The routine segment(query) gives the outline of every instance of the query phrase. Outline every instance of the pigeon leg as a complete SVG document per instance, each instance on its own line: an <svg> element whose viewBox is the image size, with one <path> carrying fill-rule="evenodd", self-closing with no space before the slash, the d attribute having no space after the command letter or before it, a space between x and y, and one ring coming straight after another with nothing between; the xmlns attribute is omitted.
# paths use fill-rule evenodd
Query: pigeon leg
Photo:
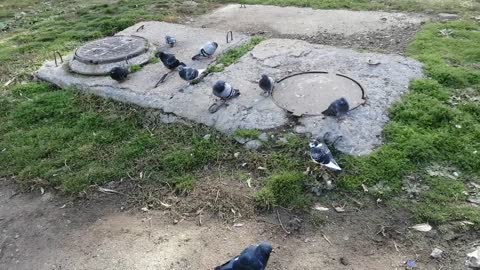
<svg viewBox="0 0 480 270"><path fill-rule="evenodd" d="M335 146L338 141L344 138L342 137L344 136L339 135L341 136L337 136L337 138L333 141L332 145L336 148L336 146Z"/></svg>
<svg viewBox="0 0 480 270"><path fill-rule="evenodd" d="M323 141L326 142L328 141L331 136L331 132L326 132L323 136Z"/></svg>

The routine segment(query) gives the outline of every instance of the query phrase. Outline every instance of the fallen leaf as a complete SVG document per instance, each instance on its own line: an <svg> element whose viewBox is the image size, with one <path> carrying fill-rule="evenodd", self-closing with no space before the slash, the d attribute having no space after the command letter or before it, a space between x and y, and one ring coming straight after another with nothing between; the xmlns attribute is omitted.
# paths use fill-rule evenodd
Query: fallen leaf
<svg viewBox="0 0 480 270"><path fill-rule="evenodd" d="M145 212L149 212L149 211L148 207L144 207L140 209Z"/></svg>
<svg viewBox="0 0 480 270"><path fill-rule="evenodd" d="M364 192L369 192L369 191L366 185L364 184L362 184L362 189L363 187Z"/></svg>
<svg viewBox="0 0 480 270"><path fill-rule="evenodd" d="M237 227L242 227L245 225L242 223L236 223L232 226Z"/></svg>
<svg viewBox="0 0 480 270"><path fill-rule="evenodd" d="M66 207L66 204L65 204L61 206L60 209L62 209Z"/></svg>
<svg viewBox="0 0 480 270"><path fill-rule="evenodd" d="M411 227L409 228L422 232L427 232L431 230L432 228L432 226L426 223L422 223L424 224L418 224Z"/></svg>
<svg viewBox="0 0 480 270"><path fill-rule="evenodd" d="M251 180L253 179L250 178L246 180L248 187L251 188Z"/></svg>
<svg viewBox="0 0 480 270"><path fill-rule="evenodd" d="M267 168L260 166L256 169L261 170L267 170Z"/></svg>
<svg viewBox="0 0 480 270"><path fill-rule="evenodd" d="M43 195L45 192L45 191L43 187L40 187L41 194Z"/></svg>
<svg viewBox="0 0 480 270"><path fill-rule="evenodd" d="M344 207L335 207L334 209L337 213L341 213L345 212L345 211Z"/></svg>

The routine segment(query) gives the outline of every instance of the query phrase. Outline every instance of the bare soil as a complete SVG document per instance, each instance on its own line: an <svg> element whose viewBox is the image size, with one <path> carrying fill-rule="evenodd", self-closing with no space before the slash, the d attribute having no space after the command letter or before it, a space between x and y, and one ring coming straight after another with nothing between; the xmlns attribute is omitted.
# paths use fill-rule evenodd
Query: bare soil
<svg viewBox="0 0 480 270"><path fill-rule="evenodd" d="M410 231L407 213L393 212L382 206L373 206L362 210L348 205L346 213L323 212L318 214L319 219L326 222L322 225L315 226L281 208L279 214L285 229L292 231L289 236L281 227L275 212L255 214L249 218L224 219L218 215L219 211L201 210L195 214L183 213L166 207L162 210L150 210L146 212L132 206L126 196L99 194L75 201L49 193L21 193L11 181L1 180L0 185L0 226L2 233L0 240L0 269L210 269L237 254L246 246L264 240L273 243L274 249L268 269L369 269L373 270L404 269L403 263L408 259L416 259L421 269L463 269L464 248L473 244L471 239L478 239L478 233L461 233L451 228L434 230L428 234ZM445 258L438 260L430 259L429 255L434 246L445 250ZM197 198L190 201L196 208L207 202ZM214 198L220 204L225 202L221 195ZM238 184L233 190L242 191Z"/></svg>

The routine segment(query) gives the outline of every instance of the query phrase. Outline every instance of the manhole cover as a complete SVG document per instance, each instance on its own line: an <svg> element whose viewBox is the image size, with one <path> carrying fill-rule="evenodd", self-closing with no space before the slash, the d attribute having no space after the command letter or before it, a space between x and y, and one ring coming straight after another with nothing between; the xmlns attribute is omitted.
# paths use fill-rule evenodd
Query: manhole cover
<svg viewBox="0 0 480 270"><path fill-rule="evenodd" d="M300 73L291 75L282 79L277 83L273 92L273 98L276 104L282 108L292 113L297 116L306 115L320 115L333 101L342 97L346 98L350 105L350 109L354 109L365 102L365 94L363 88L359 83L348 77L343 75L332 73L316 71Z"/></svg>
<svg viewBox="0 0 480 270"><path fill-rule="evenodd" d="M103 75L108 73L114 66L123 65L133 65L144 64L149 60L150 56L149 52L150 48L149 42L145 38L136 36L113 36L89 42L76 50L73 58L70 63L70 66L73 71L81 74L92 75Z"/></svg>

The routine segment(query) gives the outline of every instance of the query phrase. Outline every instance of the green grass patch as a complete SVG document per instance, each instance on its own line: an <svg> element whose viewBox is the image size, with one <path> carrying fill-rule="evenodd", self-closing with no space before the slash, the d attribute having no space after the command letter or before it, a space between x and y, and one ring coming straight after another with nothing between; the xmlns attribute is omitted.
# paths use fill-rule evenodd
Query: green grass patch
<svg viewBox="0 0 480 270"><path fill-rule="evenodd" d="M426 25L408 49L409 55L423 62L429 79L413 81L410 86L410 92L392 108L390 113L391 121L386 127L384 133L386 144L369 156L357 158L353 157L344 157L342 161L347 173L340 177L339 186L348 191L362 190L361 184L366 185L377 196L389 199L397 195L401 190L404 177L413 173L428 179L425 168L434 163L456 167L463 175L478 175L480 171L480 160L477 153L480 148L480 123L478 103L468 99L461 100L458 105L452 105L449 101L451 96L464 96L467 92L471 94L472 90L478 95L480 72L471 64L478 61L477 56L480 55L480 49L477 45L480 41L480 24L472 22L450 22ZM461 219L479 223L479 219L473 208L466 205L463 193L464 183L460 180L456 182L443 179L432 179L426 182L431 189L422 196L421 201L413 207L416 218L420 221L440 223ZM450 35L446 36L442 33L441 29L451 29Z"/></svg>
<svg viewBox="0 0 480 270"><path fill-rule="evenodd" d="M235 137L247 139L257 139L260 134L260 131L252 129L239 129L235 131L233 136Z"/></svg>
<svg viewBox="0 0 480 270"><path fill-rule="evenodd" d="M267 180L265 187L256 194L256 201L259 206L263 208L269 208L278 205L291 208L300 209L306 209L310 204L309 198L305 195L304 188L304 183L305 177L302 173L288 172L284 172L270 176Z"/></svg>
<svg viewBox="0 0 480 270"><path fill-rule="evenodd" d="M215 65L209 66L207 72L211 73L216 72L221 72L227 67L235 63L243 56L253 49L253 48L265 39L261 37L253 37L249 42L236 48L230 50L225 53L218 58Z"/></svg>
<svg viewBox="0 0 480 270"><path fill-rule="evenodd" d="M79 95L72 91L57 91L44 84L26 84L13 88L11 101L2 100L6 105L0 110L0 149L6 149L0 153L0 175L16 175L18 180L25 185L36 183L40 178L42 183L60 188L68 193L81 191L90 185L100 184L124 178L128 175L137 175L141 172L149 176L149 181L165 182L171 179L179 184L178 188L187 192L192 188L194 182L190 176L182 176L190 174L207 165L213 165L219 160L229 160L224 151L230 147L230 141L219 136L211 136L216 139L206 140L202 137L213 132L205 127L187 128L176 125L165 125L156 133L151 133L146 129L141 110L125 105L121 105L97 97Z"/></svg>

